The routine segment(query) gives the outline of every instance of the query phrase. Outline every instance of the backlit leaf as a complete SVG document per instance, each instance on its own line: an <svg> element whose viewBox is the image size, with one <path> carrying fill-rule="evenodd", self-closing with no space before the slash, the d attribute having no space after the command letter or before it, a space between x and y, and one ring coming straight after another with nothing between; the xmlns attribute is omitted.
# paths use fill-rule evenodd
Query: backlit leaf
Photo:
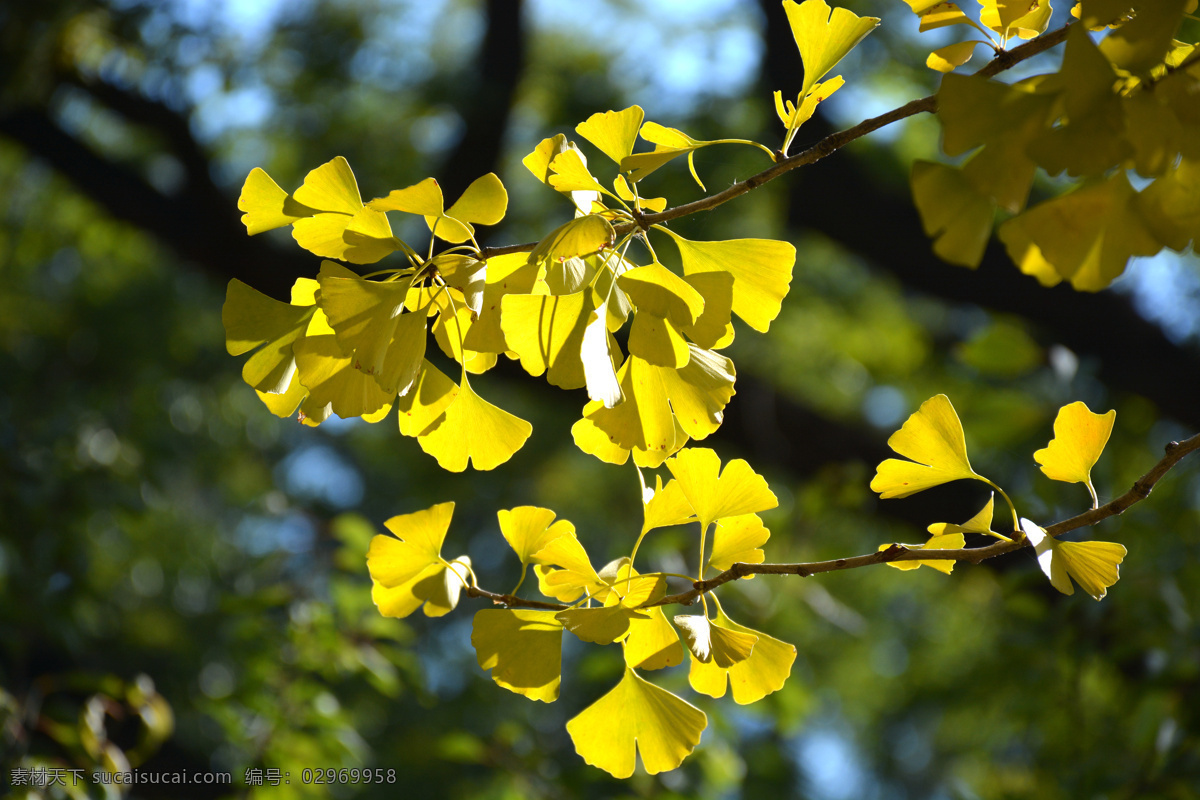
<svg viewBox="0 0 1200 800"><path fill-rule="evenodd" d="M357 213L363 206L355 178L345 157L337 156L332 160L311 171L307 174L301 187L294 192L293 196L298 203L323 212L333 212L351 216Z"/></svg>
<svg viewBox="0 0 1200 800"><path fill-rule="evenodd" d="M412 613L428 599L441 595L443 602L426 611L427 615L439 617L447 601L457 598L457 591L446 587L446 577L460 583L457 570L448 576L440 551L453 514L454 502L447 502L410 514L394 516L384 523L395 536L377 535L372 538L367 557L368 568L373 583L372 598L385 616L404 617Z"/></svg>
<svg viewBox="0 0 1200 800"><path fill-rule="evenodd" d="M406 436L417 437L424 433L435 423L458 394L459 386L428 361L423 360L417 378L412 389L399 398L397 404L400 433Z"/></svg>
<svg viewBox="0 0 1200 800"><path fill-rule="evenodd" d="M653 774L674 769L694 750L707 723L707 715L678 697L646 681L627 667L620 683L611 691L567 723L567 729L577 751L586 762L619 778L626 778L633 774L638 753L647 772Z"/></svg>
<svg viewBox="0 0 1200 800"><path fill-rule="evenodd" d="M747 514L723 518L716 521L712 547L708 562L709 566L721 571L727 570L736 562L755 564L764 562L765 556L761 547L770 538L770 533L756 513Z"/></svg>
<svg viewBox="0 0 1200 800"><path fill-rule="evenodd" d="M704 528L718 518L737 516L773 508L778 505L778 500L770 490L764 478L753 471L746 461L738 458L728 462L722 471L719 457L713 450L706 448L686 448L665 462Z"/></svg>
<svg viewBox="0 0 1200 800"><path fill-rule="evenodd" d="M610 111L594 114L585 121L576 126L576 131L620 166L623 159L631 154L645 114L640 106L635 105L620 111Z"/></svg>
<svg viewBox="0 0 1200 800"><path fill-rule="evenodd" d="M288 225L305 216L315 213L315 209L293 209L297 213L289 214L285 207L289 196L264 170L256 167L248 174L238 201L238 209L244 212L241 220L247 229L247 233L252 236L262 232Z"/></svg>
<svg viewBox="0 0 1200 800"><path fill-rule="evenodd" d="M957 67L967 63L972 57L975 47L982 43L972 40L968 40L943 47L931 52L925 64L930 68L943 73L952 71Z"/></svg>
<svg viewBox="0 0 1200 800"><path fill-rule="evenodd" d="M896 453L912 461L889 459L880 464L869 487L884 499L904 497L947 482L966 478L982 479L971 468L966 452L965 439L960 421L948 397L939 394L923 403L919 410L910 416L899 430L889 438L888 444Z"/></svg>
<svg viewBox="0 0 1200 800"><path fill-rule="evenodd" d="M536 561L535 555L555 539L561 536L575 537L575 530L573 524L565 519L555 522L556 515L552 510L533 506L522 506L507 510L501 510L497 512L501 533L520 559L523 565Z"/></svg>
<svg viewBox="0 0 1200 800"><path fill-rule="evenodd" d="M558 699L561 674L562 624L555 617L555 612L525 609L485 609L477 612L473 620L472 641L480 668L492 671L492 678L498 685L534 700L550 703Z"/></svg>
<svg viewBox="0 0 1200 800"><path fill-rule="evenodd" d="M631 667L652 670L680 665L683 659L683 646L676 631L667 619L661 605L641 610L647 617L630 619L628 633L624 641L624 654L627 665Z"/></svg>
<svg viewBox="0 0 1200 800"><path fill-rule="evenodd" d="M822 0L806 0L802 3L797 3L792 0L784 0L784 8L804 66L804 79L800 94L804 95L848 53L879 24L880 20L874 17L860 17L845 8L832 8Z"/></svg>
<svg viewBox="0 0 1200 800"><path fill-rule="evenodd" d="M669 481L664 488L660 476L656 476L656 487L651 498L644 503L644 521L641 532L644 533L655 528L673 526L695 521L695 513L683 492L678 481L674 480Z"/></svg>
<svg viewBox="0 0 1200 800"><path fill-rule="evenodd" d="M309 416L320 416L318 409L326 408L344 419L361 417L369 421L377 421L387 414L395 398L395 393L383 390L373 377L355 368L351 357L345 354L333 335L307 336L295 342L294 349L300 382L309 390L309 397L302 407Z"/></svg>
<svg viewBox="0 0 1200 800"><path fill-rule="evenodd" d="M452 472L462 472L469 464L478 470L490 470L509 460L515 452L521 448L530 435L532 427L529 423L493 405L476 394L464 375L459 391L446 408L440 422L419 436L418 442L423 450L436 458L442 468Z"/></svg>
<svg viewBox="0 0 1200 800"><path fill-rule="evenodd" d="M592 566L585 549L575 536L561 535L551 540L541 549L533 554L533 560L540 565L535 569L539 582L539 590L545 595L567 603L573 602L586 594L602 601L608 596L609 586L598 574Z"/></svg>
<svg viewBox="0 0 1200 800"><path fill-rule="evenodd" d="M242 375L247 384L259 391L278 394L287 391L292 382L296 369L293 345L303 334L314 312L314 307L283 303L267 296L234 278L228 284L226 300L222 308L222 321L226 331L227 353L236 356L261 347L244 365Z"/></svg>
<svg viewBox="0 0 1200 800"><path fill-rule="evenodd" d="M566 629L583 641L603 645L610 644L624 636L630 629L631 620L640 619L650 619L648 614L620 604L610 606L587 608L575 608L557 612L556 617Z"/></svg>
<svg viewBox="0 0 1200 800"><path fill-rule="evenodd" d="M1102 415L1093 413L1083 402L1076 402L1062 407L1057 414L1054 424L1054 437L1046 448L1036 451L1033 457L1048 477L1056 481L1085 483L1095 497L1095 490L1091 483L1090 472L1102 453L1111 433L1116 414L1115 410L1111 410Z"/></svg>
<svg viewBox="0 0 1200 800"><path fill-rule="evenodd" d="M753 328L765 334L770 323L779 313L782 301L789 289L796 252L795 247L786 242L760 239L742 239L722 241L690 241L667 229L655 227L670 235L679 249L685 276L717 271L729 272L734 277L732 311Z"/></svg>
<svg viewBox="0 0 1200 800"><path fill-rule="evenodd" d="M1026 261L1044 261L1079 291L1098 291L1105 288L1123 272L1130 257L1154 255L1163 247L1147 227L1137 206L1136 194L1122 171L1106 180L1085 184L1078 189L1035 206L1000 226L998 234L1014 261L1024 270Z"/></svg>
<svg viewBox="0 0 1200 800"><path fill-rule="evenodd" d="M920 214L926 235L936 237L933 247L935 253L942 259L951 263L973 268L978 266L990 237L996 205L987 197L981 195L959 169L945 164L918 160L913 163L911 182L914 200Z"/></svg>
<svg viewBox="0 0 1200 800"><path fill-rule="evenodd" d="M547 372L547 380L553 385L566 389L576 389L586 384L586 378L581 353L584 334L590 318L594 316L589 293L581 292L554 296L509 294L502 298L501 324L508 349L517 353L525 370L535 377Z"/></svg>
<svg viewBox="0 0 1200 800"><path fill-rule="evenodd" d="M715 625L704 615L678 615L673 618L676 625L682 633L682 637L694 659L705 664L711 663L726 669L749 658L758 639L757 635Z"/></svg>
<svg viewBox="0 0 1200 800"><path fill-rule="evenodd" d="M1123 545L1109 542L1063 542L1048 536L1044 529L1027 519L1021 519L1022 529L1033 545L1037 554L1039 565L1054 587L1064 594L1071 595L1075 592L1070 579L1074 578L1085 591L1099 602L1106 595L1107 591L1119 578L1119 566L1128 552Z"/></svg>
<svg viewBox="0 0 1200 800"><path fill-rule="evenodd" d="M446 211L446 215L466 223L474 223L486 225L495 225L502 220L507 210L508 196L503 184L495 173L489 173L472 182L454 204Z"/></svg>
<svg viewBox="0 0 1200 800"><path fill-rule="evenodd" d="M782 688L790 674L796 655L796 647L729 620L718 603L716 612L711 622L712 626L739 633L756 636L757 640L749 657L725 669L712 661L705 663L693 657L689 674L689 683L695 691L716 698L724 697L728 685L732 688L733 700L740 705L751 704Z"/></svg>

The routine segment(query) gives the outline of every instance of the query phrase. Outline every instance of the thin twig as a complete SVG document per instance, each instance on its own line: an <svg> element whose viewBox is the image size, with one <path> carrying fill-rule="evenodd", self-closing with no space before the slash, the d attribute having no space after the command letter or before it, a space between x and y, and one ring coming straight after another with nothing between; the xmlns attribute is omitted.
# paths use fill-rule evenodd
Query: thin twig
<svg viewBox="0 0 1200 800"><path fill-rule="evenodd" d="M639 214L636 221L614 226L618 237L628 233L636 227L647 229L651 226L712 209L753 190L790 171L816 162L830 155L851 142L885 126L920 113L937 111L937 95L929 95L830 135L803 151L779 161L767 169L716 194L657 213ZM1065 41L1071 22L1062 27L1009 51L1001 51L986 65L974 74L990 78ZM480 257L485 260L496 256L534 250L538 242L529 242L515 245L481 248Z"/></svg>
<svg viewBox="0 0 1200 800"><path fill-rule="evenodd" d="M703 594L727 583L752 575L795 575L806 577L818 574L860 568L889 562L911 560L940 560L963 561L975 564L1032 545L1019 530L1011 541L999 541L983 547L948 550L934 549L911 549L897 543L877 552L827 561L784 564L751 564L739 562L713 578L694 582L690 590L660 598L646 606L690 605ZM1188 439L1167 444L1164 457L1150 470L1136 481L1129 491L1102 506L1046 527L1047 535L1055 537L1079 528L1093 525L1107 518L1119 515L1135 504L1147 498L1156 484L1187 455L1200 449L1200 433ZM496 605L561 611L569 606L490 592L476 587L471 587L465 590L468 596L488 598Z"/></svg>

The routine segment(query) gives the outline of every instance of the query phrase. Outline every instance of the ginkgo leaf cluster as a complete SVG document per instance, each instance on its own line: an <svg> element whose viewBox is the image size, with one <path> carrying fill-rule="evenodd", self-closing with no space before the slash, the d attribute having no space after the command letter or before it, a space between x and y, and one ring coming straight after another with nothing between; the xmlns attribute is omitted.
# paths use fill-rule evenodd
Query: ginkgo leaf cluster
<svg viewBox="0 0 1200 800"><path fill-rule="evenodd" d="M1075 9L1082 22L1070 25L1060 68L1009 83L978 75L946 74L937 96L937 112L943 128L943 150L950 157L968 156L960 166L918 160L912 168L912 192L935 253L950 263L971 267L979 265L999 212L1008 215L996 232L1019 269L1048 287L1067 280L1077 290L1099 291L1122 274L1131 257L1155 255L1165 248L1183 252L1200 232L1200 149L1200 120L1194 99L1200 88L1200 66L1196 43L1178 40L1185 17L1196 10L1196 0L1087 2ZM1044 32L1051 11L1048 0L1033 3L984 0L980 25L953 3L906 0L922 21L921 29L963 24L988 36L987 44L1001 50L1008 35L1024 37ZM1047 176L1065 175L1075 180L1067 191L1026 208L1038 169ZM968 59L976 41L970 39L931 54L930 65L947 73ZM1089 29L1106 31L1099 43L1088 33ZM1129 170L1144 179L1131 184Z"/></svg>
<svg viewBox="0 0 1200 800"><path fill-rule="evenodd" d="M888 441L890 447L908 460L889 459L879 464L871 486L883 499L905 497L952 481L970 479L982 481L1000 492L1013 514L1012 540L1026 537L1038 555L1039 564L1055 588L1067 595L1073 594L1072 578L1099 601L1119 576L1118 567L1127 552L1123 545L1106 542L1060 542L1031 520L1020 518L1011 500L997 485L974 472L969 463L962 423L946 395L938 395L924 402ZM1049 479L1070 483L1085 483L1096 508L1099 501L1090 474L1099 459L1111 433L1116 413L1095 414L1081 401L1060 408L1054 423L1054 439L1032 456ZM965 534L980 534L1010 542L1010 537L992 530L994 494L979 513L961 525L940 522L929 526L930 539L922 545L897 545L912 550L962 550L965 546ZM953 571L954 559L942 559L888 561L889 566L902 570L914 570L924 565L948 574ZM881 552L893 546L886 544L879 547Z"/></svg>
<svg viewBox="0 0 1200 800"><path fill-rule="evenodd" d="M510 599L524 585L531 566L540 594L563 605L526 608L509 599L509 607L482 609L474 615L471 640L481 669L489 670L495 684L532 700L555 703L563 687L562 652L564 631L589 644L620 646L626 667L618 685L566 724L581 758L622 778L633 773L636 753L649 773L675 769L693 749L707 723L706 715L686 700L653 684L641 674L678 666L689 656L689 683L696 692L720 699L731 687L735 703L750 704L783 687L796 657L795 647L730 620L714 596L705 602L702 612L667 616L660 604L668 588L668 575L640 572L632 566L640 540L655 529L698 523L701 530L700 556L708 566L723 569L736 562L760 563L769 534L757 514L778 505L765 480L740 459L723 465L712 450L686 448L665 462L671 478L664 486L661 474L643 497L644 522L632 556L618 558L597 569L571 523L545 508L524 506L497 512L500 532L520 562L521 573ZM405 617L423 606L426 616L441 616L455 606L464 588L477 586L469 557L446 560L441 552L454 508L451 502L387 520L389 533L372 539L367 559L375 603L384 616ZM703 546L709 528L714 530L711 552Z"/></svg>

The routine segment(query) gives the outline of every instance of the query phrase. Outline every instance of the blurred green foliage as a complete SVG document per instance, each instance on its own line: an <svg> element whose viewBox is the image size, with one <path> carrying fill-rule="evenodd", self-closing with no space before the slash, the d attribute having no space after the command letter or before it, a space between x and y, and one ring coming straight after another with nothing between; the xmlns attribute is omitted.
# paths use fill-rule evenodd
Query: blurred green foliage
<svg viewBox="0 0 1200 800"><path fill-rule="evenodd" d="M449 541L471 555L485 586L512 584L518 569L498 534L495 510L538 503L573 521L598 559L626 552L641 522L636 476L581 455L568 436L579 402L509 373L482 378L499 404L536 423L527 447L495 473L444 474L386 421L305 428L268 415L224 352L220 320L223 283L155 237L114 217L21 147L0 138L0 744L7 782L16 768L230 771L235 786L133 786L127 797L673 797L1186 798L1200 782L1200 468L1185 463L1127 516L1104 522L1102 535L1130 548L1121 579L1104 603L1056 594L1025 551L953 574L862 569L804 580L760 578L726 593L731 615L798 646L799 656L786 689L748 709L684 693L711 716L699 752L677 772L619 783L581 763L562 734L564 722L606 690L621 670L619 653L567 645L563 699L547 707L497 689L477 667L469 644L471 600L444 621L382 619L370 603L366 544L387 517L451 499L459 503ZM3 10L4 103L41 102L68 132L169 194L184 168L154 132L106 109L65 75L108 81L185 113L230 207L246 170L263 165L286 186L335 153L347 156L378 194L438 172L462 132L462 107L485 20L477 2L315 2L305 4L77 2ZM918 296L819 234L785 231L785 196L773 186L678 231L789 238L802 248L792 292L768 337L741 328L730 356L784 399L882 440L924 398L944 391L962 414L974 465L1006 486L1025 515L1050 523L1087 507L1085 490L1044 480L1030 455L1049 440L1056 407L1077 399L1119 412L1112 440L1093 477L1103 498L1123 492L1183 430L1142 397L1106 388L1093 361L1079 360L1026 320ZM492 244L534 239L561 208L523 172L518 160L545 134L569 130L592 112L640 101L650 116L704 138L753 135L769 121L768 93L754 89L761 21L754 5L719 1L652 14L647 4L609 0L565 16L555 3L526 4L527 59L499 168L515 207ZM981 487L933 489L937 512L913 526L866 490L873 467L851 450L816 470L792 471L785 460L759 465L782 503L766 516L769 561L817 560L873 551L885 541L919 541L924 523L963 520L982 503ZM929 80L903 26L884 26L858 57L859 104L917 97ZM882 146L849 154L877 168L882 185L936 147L936 132L919 119ZM303 768L394 768L396 785L304 785ZM762 168L760 153L697 157L711 187ZM682 533L666 531L646 540L647 562L677 572ZM90 783L72 788L11 787L19 797L117 797L121 790ZM243 787L247 769L282 770L291 784ZM682 168L657 179L682 200L696 191ZM722 456L753 455L752 442L723 442ZM854 102L833 108L836 122L855 121ZM683 691L682 668L666 684Z"/></svg>

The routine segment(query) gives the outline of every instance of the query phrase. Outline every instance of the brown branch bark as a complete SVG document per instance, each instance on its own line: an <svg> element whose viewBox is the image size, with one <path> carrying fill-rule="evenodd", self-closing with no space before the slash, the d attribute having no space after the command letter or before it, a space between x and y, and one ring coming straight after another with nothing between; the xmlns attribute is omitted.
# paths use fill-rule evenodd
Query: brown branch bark
<svg viewBox="0 0 1200 800"><path fill-rule="evenodd" d="M1008 541L1001 540L983 547L950 550L912 549L896 544L877 552L826 561L779 564L768 563L752 564L739 562L711 579L695 581L688 591L663 597L645 606L690 605L702 595L730 582L752 575L795 575L804 577L904 560L948 560L969 562L973 564L1030 546L1028 539L1019 531L1015 531L1013 539ZM1121 514L1150 495L1155 485L1186 456L1200 449L1200 433L1188 439L1167 444L1163 458L1145 474L1139 478L1127 492L1102 506L1046 527L1047 535L1055 537ZM466 589L467 596L485 598L501 606L552 610L563 610L567 605L525 599L509 594L500 594L474 587Z"/></svg>

